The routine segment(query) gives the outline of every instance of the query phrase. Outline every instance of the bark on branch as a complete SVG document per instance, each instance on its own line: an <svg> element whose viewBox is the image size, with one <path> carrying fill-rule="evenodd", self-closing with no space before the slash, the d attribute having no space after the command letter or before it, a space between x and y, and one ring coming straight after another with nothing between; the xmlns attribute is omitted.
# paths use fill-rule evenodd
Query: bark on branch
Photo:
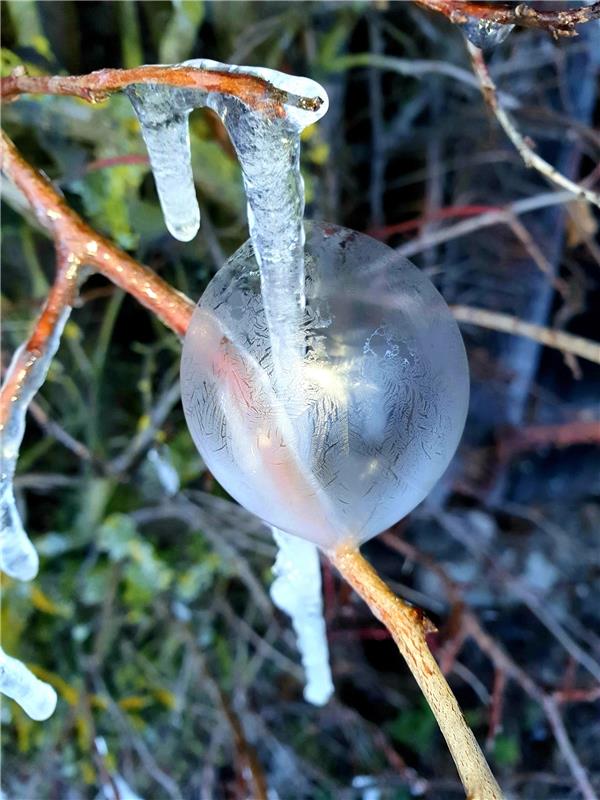
<svg viewBox="0 0 600 800"><path fill-rule="evenodd" d="M591 5L568 9L536 10L526 3L480 2L466 2L462 0L415 0L418 5L442 14L455 24L464 24L471 19L475 19L503 25L516 25L522 27L545 30L555 37L572 37L577 35L576 26L600 18L600 2L596 2Z"/></svg>
<svg viewBox="0 0 600 800"><path fill-rule="evenodd" d="M104 101L112 93L134 84L157 84L210 92L217 92L237 97L249 106L257 110L281 116L285 115L284 104L315 111L322 105L323 99L318 97L307 98L289 93L274 86L268 80L248 74L215 70L205 70L191 66L171 66L148 65L129 69L105 69L78 76L29 76L23 67L17 67L9 77L0 78L0 98L4 101L11 101L23 94L43 94L75 96L92 103Z"/></svg>
<svg viewBox="0 0 600 800"><path fill-rule="evenodd" d="M327 555L341 574L367 604L376 617L387 627L425 697L437 721L454 761L466 792L467 800L502 800L502 793L471 730L468 726L453 694L427 644L426 635L436 630L422 612L408 604L393 593L356 548L342 547Z"/></svg>

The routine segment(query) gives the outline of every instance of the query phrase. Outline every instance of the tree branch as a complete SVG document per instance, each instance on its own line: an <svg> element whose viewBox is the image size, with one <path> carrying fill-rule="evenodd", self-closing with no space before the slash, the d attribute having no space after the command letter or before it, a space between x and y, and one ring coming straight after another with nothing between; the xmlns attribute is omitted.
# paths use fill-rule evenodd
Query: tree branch
<svg viewBox="0 0 600 800"><path fill-rule="evenodd" d="M374 614L388 629L423 693L437 721L455 763L467 795L467 800L501 800L502 793L491 772L477 741L468 726L457 702L427 644L426 635L436 630L426 617L418 610L397 597L382 580L373 568L354 547L343 546L327 555L344 578L364 600Z"/></svg>
<svg viewBox="0 0 600 800"><path fill-rule="evenodd" d="M471 58L475 73L479 80L484 99L509 138L521 156L526 166L535 169L552 183L565 189L595 205L600 207L600 195L593 191L570 180L537 154L516 127L508 114L499 102L497 88L490 75L481 50L470 42L465 41ZM600 2L597 7L600 13Z"/></svg>
<svg viewBox="0 0 600 800"><path fill-rule="evenodd" d="M40 225L48 231L62 250L69 258L92 267L135 298L155 314L168 327L181 336L185 334L194 306L191 300L173 288L149 268L142 265L89 226L70 208L45 176L26 162L10 139L2 131L1 140L1 169L27 199ZM36 326L36 341L48 334L41 317ZM60 297L55 300L59 305L65 301Z"/></svg>
<svg viewBox="0 0 600 800"><path fill-rule="evenodd" d="M28 339L16 354L6 374L0 393L0 432L4 431L10 419L11 412L39 361L46 353L48 344L55 336L59 336L64 324L64 314L69 311L77 294L81 263L78 258L57 244L57 270L55 279L41 312Z"/></svg>
<svg viewBox="0 0 600 800"><path fill-rule="evenodd" d="M510 315L478 308L461 305L453 305L451 309L456 321L472 324L493 330L525 337L538 342L544 345L585 359L593 363L600 364L600 343L557 330L526 322Z"/></svg>
<svg viewBox="0 0 600 800"><path fill-rule="evenodd" d="M25 93L75 96L92 103L97 103L106 99L111 93L122 90L133 84L158 84L210 92L218 92L237 97L249 106L257 110L281 116L285 114L284 104L315 111L324 103L320 97L301 97L277 88L265 79L248 74L215 70L205 70L191 66L173 66L148 65L129 69L105 69L78 76L29 76L23 67L17 67L9 77L0 78L0 99L10 102Z"/></svg>
<svg viewBox="0 0 600 800"><path fill-rule="evenodd" d="M548 31L556 38L577 36L576 26L600 18L600 2L596 2L591 5L576 8L539 11L524 3L482 2L466 2L462 0L415 0L417 5L442 14L455 24L464 24L473 19L504 25L514 25Z"/></svg>

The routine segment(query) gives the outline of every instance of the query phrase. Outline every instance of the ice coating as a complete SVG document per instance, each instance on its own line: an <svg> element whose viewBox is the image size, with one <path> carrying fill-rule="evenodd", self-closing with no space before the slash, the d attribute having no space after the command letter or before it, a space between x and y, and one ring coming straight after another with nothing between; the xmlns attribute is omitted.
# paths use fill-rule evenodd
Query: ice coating
<svg viewBox="0 0 600 800"><path fill-rule="evenodd" d="M409 262L382 243L335 225L306 223L305 302L302 325L307 351L295 371L296 391L289 404L278 400L269 330L263 303L261 277L252 242L247 242L213 278L198 305L187 332L182 359L182 398L189 429L208 468L233 497L272 526L311 541L327 551L344 543L360 544L404 517L424 498L449 464L462 433L468 404L468 370L462 339L450 311L429 280ZM293 421L287 410L295 403Z"/></svg>
<svg viewBox="0 0 600 800"><path fill-rule="evenodd" d="M52 334L47 340L43 352L29 353L28 358L29 370L11 404L8 417L0 433L0 569L12 577L22 580L30 580L38 573L38 556L24 529L16 506L13 488L13 480L18 456L25 429L26 415L29 404L45 380L51 361L58 348L62 332L70 313L69 307L62 314L55 324ZM23 346L16 351L6 376L7 385L15 370L22 369Z"/></svg>
<svg viewBox="0 0 600 800"><path fill-rule="evenodd" d="M31 719L38 721L47 720L56 709L57 697L55 690L48 684L40 680L28 670L26 666L16 659L7 655L0 647L0 692L9 697L19 704Z"/></svg>
<svg viewBox="0 0 600 800"><path fill-rule="evenodd" d="M139 120L143 137L146 145L166 226L174 238L186 242L194 238L200 226L200 214L192 172L189 131L189 115L191 108L177 108L172 101L172 90L166 87L140 86L129 88L128 93Z"/></svg>
<svg viewBox="0 0 600 800"><path fill-rule="evenodd" d="M302 324L304 309L303 217L304 211L304 188L299 165L301 130L327 113L328 101L324 89L314 81L263 68L238 67L207 60L190 60L185 65L205 70L243 73L263 78L280 91L285 111L284 115L269 113L267 109L253 110L237 98L228 95L162 86L137 85L128 91L141 125L167 226L176 238L187 241L197 233L200 217L191 170L188 125L189 114L193 107L208 106L218 114L227 129L241 165L246 194L249 230L258 258L268 337L271 343L273 370L272 381L277 390L271 410L295 453L302 448L302 431L295 423L300 387L295 380L304 356L304 344ZM306 556L305 564L292 577L284 567L291 545L280 551L277 562L281 574L274 585L275 595L291 614L307 674L306 698L314 702L325 702L331 689L324 624L320 613L320 575L314 546L296 540L296 556ZM312 492L320 493L311 477L294 456L293 472L302 485L312 482ZM312 609L308 618L302 605L294 602L292 593L295 586ZM207 339L216 342L222 333L207 321ZM318 103L307 108L301 98L318 98ZM323 498L320 509L328 507L327 499ZM299 517L307 509L295 508ZM306 579L301 581L302 570L306 570ZM290 539L282 533L279 541ZM245 441L241 429L239 442Z"/></svg>
<svg viewBox="0 0 600 800"><path fill-rule="evenodd" d="M333 688L321 592L321 578L318 548L312 543L274 528L273 537L279 548L274 570L275 578L270 591L274 603L291 617L306 677L304 696L307 702L320 706L325 705L333 693Z"/></svg>
<svg viewBox="0 0 600 800"><path fill-rule="evenodd" d="M244 73L262 78L281 91L285 115L271 113L266 109L254 110L235 96L214 92L138 83L127 90L141 125L167 226L175 237L187 241L197 233L200 218L191 169L188 124L189 112L196 107L208 106L217 113L225 125L241 164L247 200L249 229L260 264L266 315L272 340L276 379L284 382L295 373L290 363L302 356L301 326L303 303L303 237L304 189L299 167L300 135L303 128L315 122L327 112L328 104L326 92L318 83L306 78L291 76L271 69L229 65L209 60L189 60L183 66L213 71ZM319 101L308 109L301 98L315 98ZM290 397L292 393L289 389L281 394Z"/></svg>
<svg viewBox="0 0 600 800"><path fill-rule="evenodd" d="M514 27L512 24L501 24L489 19L482 19L474 17L469 17L466 22L462 24L463 31L470 42L481 49L492 49L502 43L508 36Z"/></svg>

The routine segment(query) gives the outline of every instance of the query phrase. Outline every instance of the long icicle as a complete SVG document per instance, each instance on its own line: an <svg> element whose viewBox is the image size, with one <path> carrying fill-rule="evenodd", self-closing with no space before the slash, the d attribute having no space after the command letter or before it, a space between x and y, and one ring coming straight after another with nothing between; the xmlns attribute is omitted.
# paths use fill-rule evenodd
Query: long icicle
<svg viewBox="0 0 600 800"><path fill-rule="evenodd" d="M272 527L273 537L279 548L277 557L273 570L276 577L271 587L271 597L276 606L291 617L306 677L304 696L309 703L320 706L327 703L334 691L329 660L329 653L323 610L319 549L312 543Z"/></svg>

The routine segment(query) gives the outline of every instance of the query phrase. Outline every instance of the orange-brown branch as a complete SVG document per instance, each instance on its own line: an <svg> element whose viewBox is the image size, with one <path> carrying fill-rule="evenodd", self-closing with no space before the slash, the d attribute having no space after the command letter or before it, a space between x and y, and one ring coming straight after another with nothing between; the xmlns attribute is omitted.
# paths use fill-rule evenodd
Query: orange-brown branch
<svg viewBox="0 0 600 800"><path fill-rule="evenodd" d="M193 302L167 283L149 268L140 264L89 226L70 208L45 176L26 162L10 139L2 132L1 166L3 172L25 196L41 225L49 231L62 251L104 275L121 288L129 293L150 310L178 335L183 336L187 328L193 309ZM38 338L43 336L44 324L42 316L34 333Z"/></svg>
<svg viewBox="0 0 600 800"><path fill-rule="evenodd" d="M0 432L4 430L9 418L13 402L19 397L30 373L35 367L39 358L43 355L47 343L54 333L64 313L72 304L77 292L80 267L80 261L57 246L57 274L41 312L28 339L13 361L0 391Z"/></svg>
<svg viewBox="0 0 600 800"><path fill-rule="evenodd" d="M539 11L524 3L484 2L470 2L463 0L414 0L418 5L445 15L454 23L463 24L472 19L492 22L502 25L514 25L545 30L556 36L577 36L576 26L600 18L600 2L596 2L591 5L567 9L557 9Z"/></svg>
<svg viewBox="0 0 600 800"><path fill-rule="evenodd" d="M0 98L7 101L14 100L22 94L47 94L75 96L92 103L102 102L112 93L134 84L158 84L210 92L217 92L237 97L252 108L281 116L285 113L284 102L307 109L317 110L324 101L320 97L305 98L292 95L274 86L267 80L248 74L202 69L190 66L170 66L148 65L129 69L105 69L79 76L29 76L22 67L15 70L12 75L0 79Z"/></svg>

